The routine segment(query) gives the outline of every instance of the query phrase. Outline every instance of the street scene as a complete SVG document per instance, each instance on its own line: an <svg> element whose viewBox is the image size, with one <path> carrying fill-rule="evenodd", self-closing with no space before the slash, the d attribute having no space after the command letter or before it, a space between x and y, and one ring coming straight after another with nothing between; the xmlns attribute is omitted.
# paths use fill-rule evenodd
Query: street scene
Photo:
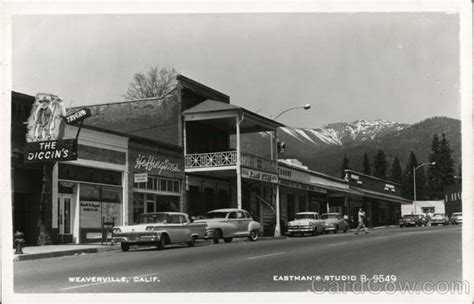
<svg viewBox="0 0 474 304"><path fill-rule="evenodd" d="M15 263L15 291L21 293L94 293L161 292L233 292L237 291L256 292L280 291L321 292L324 288L329 292L330 282L361 282L361 276L371 277L381 275L397 282L414 284L412 291L420 291L424 281L441 282L462 281L461 226L402 228L390 228L371 231L368 235L357 235L346 233L273 240L262 240L257 242L243 241L227 244L222 243L200 242L193 248L173 246L161 251L154 248L135 248L127 252L118 251L113 252L29 261ZM347 287L346 292L360 287L354 284ZM364 289L373 288L375 292L380 287L375 284L370 287L366 285ZM317 280L317 276L328 277L326 282Z"/></svg>
<svg viewBox="0 0 474 304"><path fill-rule="evenodd" d="M470 196L462 192L469 187L470 162L463 162L466 150L464 93L460 37L465 16L448 5L445 11L336 11L172 14L151 10L145 14L21 14L12 16L12 85L7 94L11 119L8 182L10 203L3 206L12 219L6 223L7 302L26 296L52 294L67 301L69 294L100 295L145 293L158 300L157 293L260 293L281 292L326 295L360 294L445 295L449 293L464 296L470 295L465 241L470 225Z"/></svg>

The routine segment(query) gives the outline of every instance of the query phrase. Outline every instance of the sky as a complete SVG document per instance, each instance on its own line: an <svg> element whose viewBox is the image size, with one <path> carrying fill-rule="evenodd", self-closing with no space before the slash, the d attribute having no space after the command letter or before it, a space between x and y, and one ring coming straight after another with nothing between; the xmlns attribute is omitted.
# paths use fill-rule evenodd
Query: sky
<svg viewBox="0 0 474 304"><path fill-rule="evenodd" d="M14 16L12 30L12 86L14 91L34 95L38 92L49 92L60 96L67 106L74 106L121 101L134 73L141 72L145 73L153 66L173 68L182 74L230 96L231 103L268 117L274 117L285 109L311 103L311 110L296 109L279 117L278 121L291 126L317 128L329 123L382 119L406 123L415 123L433 116L460 118L459 15L445 13L272 13L236 14L159 14L137 15L52 15Z"/></svg>

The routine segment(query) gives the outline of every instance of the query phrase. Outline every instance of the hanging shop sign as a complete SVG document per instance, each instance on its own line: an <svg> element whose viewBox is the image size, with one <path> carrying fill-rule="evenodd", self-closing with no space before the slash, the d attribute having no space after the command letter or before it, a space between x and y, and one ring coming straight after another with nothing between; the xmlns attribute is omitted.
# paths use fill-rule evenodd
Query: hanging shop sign
<svg viewBox="0 0 474 304"><path fill-rule="evenodd" d="M148 173L138 173L134 174L134 183L146 183L148 180Z"/></svg>
<svg viewBox="0 0 474 304"><path fill-rule="evenodd" d="M244 168L242 168L241 171L242 178L246 178L256 180L268 182L273 183L278 183L278 175L270 173Z"/></svg>
<svg viewBox="0 0 474 304"><path fill-rule="evenodd" d="M70 124L75 124L82 121L86 118L91 116L91 112L89 108L83 108L65 117L67 123Z"/></svg>
<svg viewBox="0 0 474 304"><path fill-rule="evenodd" d="M77 144L75 139L67 139L65 140L58 140L46 141L34 142L26 143L24 150L24 159L26 163L44 162L68 161L77 159Z"/></svg>
<svg viewBox="0 0 474 304"><path fill-rule="evenodd" d="M150 171L154 169L158 170L158 174L161 174L163 170L173 172L181 172L177 163L173 162L168 159L160 159L153 157L155 156L139 154L136 159L135 165L134 169L144 169Z"/></svg>

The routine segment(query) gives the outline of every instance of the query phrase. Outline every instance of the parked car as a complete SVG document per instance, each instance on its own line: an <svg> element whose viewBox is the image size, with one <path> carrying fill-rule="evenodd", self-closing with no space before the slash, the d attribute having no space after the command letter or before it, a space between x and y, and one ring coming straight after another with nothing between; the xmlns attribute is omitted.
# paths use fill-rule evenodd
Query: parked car
<svg viewBox="0 0 474 304"><path fill-rule="evenodd" d="M415 215L418 219L417 227L418 226L426 226L428 224L428 220L426 216L423 214L415 214Z"/></svg>
<svg viewBox="0 0 474 304"><path fill-rule="evenodd" d="M431 218L431 224L434 225L447 225L450 223L449 219L447 215L443 213L435 213Z"/></svg>
<svg viewBox="0 0 474 304"><path fill-rule="evenodd" d="M309 233L315 236L325 232L325 221L320 219L318 212L301 212L296 214L295 219L292 221L288 222L288 233L291 237L297 234L302 234Z"/></svg>
<svg viewBox="0 0 474 304"><path fill-rule="evenodd" d="M401 219L399 220L399 224L402 229L402 227L415 226L419 226L420 220L418 216L417 215L409 214L407 215L403 215Z"/></svg>
<svg viewBox="0 0 474 304"><path fill-rule="evenodd" d="M263 234L263 229L260 223L256 222L246 210L233 208L226 209L219 209L211 211L207 213L207 219L196 220L195 223L205 223L207 226L205 239L213 239L214 243L218 243L221 238L227 243L231 242L233 238L239 238L246 237L251 241L256 241L259 236Z"/></svg>
<svg viewBox="0 0 474 304"><path fill-rule="evenodd" d="M321 215L321 219L325 221L325 232L327 233L331 231L335 232L336 233L340 230L342 230L345 234L349 229L349 225L347 222L340 213L326 213Z"/></svg>
<svg viewBox="0 0 474 304"><path fill-rule="evenodd" d="M191 247L195 246L196 239L205 237L206 227L206 223L192 223L187 213L171 212L159 212L155 213L146 213L139 215L136 225L120 226L113 227L112 241L117 243L120 242L122 251L128 251L131 245L148 245L152 244L156 245L158 249L162 249L168 244L183 243Z"/></svg>
<svg viewBox="0 0 474 304"><path fill-rule="evenodd" d="M457 225L458 224L462 224L462 212L456 212L452 213L451 217L450 221L451 219L451 224Z"/></svg>

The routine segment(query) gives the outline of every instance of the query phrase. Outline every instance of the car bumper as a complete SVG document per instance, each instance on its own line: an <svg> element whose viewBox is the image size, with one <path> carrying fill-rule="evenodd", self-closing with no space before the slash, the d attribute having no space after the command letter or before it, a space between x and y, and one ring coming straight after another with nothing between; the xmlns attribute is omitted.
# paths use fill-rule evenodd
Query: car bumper
<svg viewBox="0 0 474 304"><path fill-rule="evenodd" d="M432 220L431 222L432 226L433 224L436 225L442 224L446 224L446 221L442 220Z"/></svg>
<svg viewBox="0 0 474 304"><path fill-rule="evenodd" d="M415 226L418 224L415 222L401 222L398 224L403 225L411 225Z"/></svg>
<svg viewBox="0 0 474 304"><path fill-rule="evenodd" d="M314 231L316 227L312 226L297 227L293 227L289 226L288 229L288 233L299 233L312 232Z"/></svg>
<svg viewBox="0 0 474 304"><path fill-rule="evenodd" d="M156 234L142 234L144 235L138 234L119 234L117 235L113 235L112 240L112 242L116 243L120 242L121 243L136 244L140 244L155 243L159 241L160 241L160 235Z"/></svg>

